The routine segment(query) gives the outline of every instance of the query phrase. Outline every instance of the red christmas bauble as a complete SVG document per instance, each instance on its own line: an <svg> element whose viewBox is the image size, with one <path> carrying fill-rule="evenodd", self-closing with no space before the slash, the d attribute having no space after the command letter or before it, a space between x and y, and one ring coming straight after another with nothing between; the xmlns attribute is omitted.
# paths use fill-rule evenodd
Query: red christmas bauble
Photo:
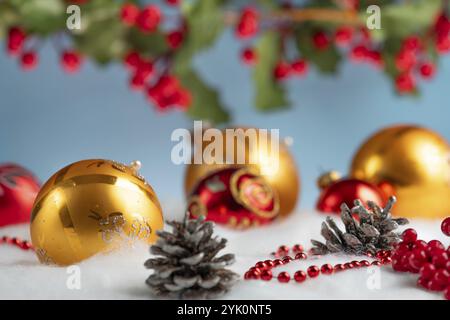
<svg viewBox="0 0 450 320"><path fill-rule="evenodd" d="M250 169L246 168L227 168L212 173L202 180L198 184L189 198L187 210L192 217L205 216L207 220L237 228L245 228L256 225L260 225L269 223L275 219L279 212L279 203L278 196L262 176L255 173Z"/></svg>
<svg viewBox="0 0 450 320"><path fill-rule="evenodd" d="M329 186L322 191L316 206L319 211L333 213L340 213L340 207L342 203L346 203L351 208L354 204L354 200L359 199L365 204L369 201L373 201L380 206L384 206L385 202L385 197L383 191L376 186L362 180L356 179L343 179L329 185Z"/></svg>
<svg viewBox="0 0 450 320"><path fill-rule="evenodd" d="M40 186L37 180L32 173L20 166L13 164L0 164L0 227L8 225L29 222L32 207Z"/></svg>

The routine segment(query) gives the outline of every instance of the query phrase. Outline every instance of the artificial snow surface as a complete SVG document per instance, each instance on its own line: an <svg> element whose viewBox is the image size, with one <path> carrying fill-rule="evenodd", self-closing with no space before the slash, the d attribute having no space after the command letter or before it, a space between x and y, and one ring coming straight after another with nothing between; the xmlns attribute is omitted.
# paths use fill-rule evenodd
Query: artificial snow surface
<svg viewBox="0 0 450 320"><path fill-rule="evenodd" d="M0 245L0 299L152 299L144 281L151 272L142 265L149 256L148 247L142 244L130 249L107 255L99 255L79 264L81 289L69 289L67 283L74 271L63 267L50 267L39 264L33 252L25 252L9 245ZM240 280L223 299L442 299L442 294L419 289L416 285L417 275L394 273L390 267L371 267L341 272L337 274L310 279L301 284L293 283L281 284L274 280L270 282ZM298 243L310 248L309 238L320 240L320 225L326 216L315 212L303 211L293 214L285 220L275 222L270 226L244 231L231 230L218 226L215 233L229 240L227 248L221 253L229 252L236 253L236 263L230 268L241 275L258 260L265 260L270 258L269 254L281 244L291 245ZM410 225L418 231L420 238L425 240L438 239L448 246L449 240L440 231L440 221L413 220ZM275 274L282 271L288 271L292 274L299 269L304 269L312 263L317 264L346 262L355 258L329 255L313 260L295 261L285 266L276 268ZM16 236L29 240L29 225L19 225L0 229L0 235Z"/></svg>

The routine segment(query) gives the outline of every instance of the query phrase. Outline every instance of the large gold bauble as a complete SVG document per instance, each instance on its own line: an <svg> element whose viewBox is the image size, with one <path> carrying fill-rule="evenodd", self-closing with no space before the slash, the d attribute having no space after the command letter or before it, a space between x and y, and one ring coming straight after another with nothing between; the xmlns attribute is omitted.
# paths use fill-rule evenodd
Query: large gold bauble
<svg viewBox="0 0 450 320"><path fill-rule="evenodd" d="M287 145L280 141L278 154L270 153L270 146L261 147L258 137L257 148L251 148L248 139L239 139L234 136L234 158L232 163L236 163L238 151L244 145L246 156L244 166L255 170L256 174L263 175L266 180L269 184L278 194L280 205L280 216L285 216L291 213L297 204L300 188L299 176L295 162L289 150ZM184 184L186 196L189 196L195 186L210 173L228 167L242 167L242 165L230 164L207 164L203 162L203 164L190 164L186 167ZM224 144L223 153L226 158L230 158L230 151L226 148L227 144L225 129L221 131ZM269 167L276 161L272 161L275 156L279 157L278 168ZM252 156L257 154L262 161L251 163ZM245 131L252 128L241 127L232 129L241 129ZM203 142L204 149L210 142ZM270 143L270 138L266 140ZM258 133L260 129L256 129Z"/></svg>
<svg viewBox="0 0 450 320"><path fill-rule="evenodd" d="M47 181L40 191L35 201L31 221L31 236L33 245L40 261L49 264L67 265L76 263L101 252L108 252L124 245L128 245L139 239L153 244L157 237L155 232L163 227L163 217L161 207L154 191L139 174L135 167L127 166L113 161L97 159L80 161L67 166L56 173Z"/></svg>
<svg viewBox="0 0 450 320"><path fill-rule="evenodd" d="M398 199L397 203L392 210L396 216L430 218L441 218L447 216L450 211L450 165L449 161L450 149L447 142L435 132L421 127L409 125L397 125L380 131L368 139L360 148L353 160L351 168L351 175L359 179L367 180L375 184L386 183L391 184Z"/></svg>

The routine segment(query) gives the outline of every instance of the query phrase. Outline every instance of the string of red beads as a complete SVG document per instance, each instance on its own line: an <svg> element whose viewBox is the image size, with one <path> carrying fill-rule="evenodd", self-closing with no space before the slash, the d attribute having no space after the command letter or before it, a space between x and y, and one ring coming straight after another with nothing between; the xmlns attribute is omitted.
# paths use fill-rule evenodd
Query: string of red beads
<svg viewBox="0 0 450 320"><path fill-rule="evenodd" d="M303 246L297 244L292 247L292 253L296 255L292 258L289 254L289 248L285 245L280 246L277 251L271 254L276 258L271 260L259 261L245 272L244 279L249 280L259 280L269 281L275 278L281 283L287 283L292 280L298 283L304 282L308 278L316 278L321 274L330 275L336 272L357 268L373 266L380 266L391 263L391 251L387 250L381 250L376 253L375 257L369 253L365 256L376 258L372 263L367 260L354 260L343 264L339 263L334 265L327 263L320 266L315 265L311 265L305 270L299 270L294 273L293 277L286 271L280 272L276 277L273 273L273 268L287 264L295 260L307 260L308 256L304 251Z"/></svg>
<svg viewBox="0 0 450 320"><path fill-rule="evenodd" d="M0 244L7 244L15 246L21 249L26 251L29 250L34 250L34 249L30 241L26 240L22 240L16 237L12 237L4 236L0 238Z"/></svg>

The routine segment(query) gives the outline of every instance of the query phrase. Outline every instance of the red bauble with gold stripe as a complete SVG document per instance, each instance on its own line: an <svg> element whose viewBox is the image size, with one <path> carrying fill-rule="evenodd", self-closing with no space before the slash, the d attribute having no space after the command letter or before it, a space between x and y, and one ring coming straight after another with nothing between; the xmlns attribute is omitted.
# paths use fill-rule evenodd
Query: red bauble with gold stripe
<svg viewBox="0 0 450 320"><path fill-rule="evenodd" d="M247 228L253 226L267 224L274 220L279 215L279 201L278 196L272 187L267 183L265 179L248 168L236 167L238 168L227 168L214 172L206 177L195 187L193 193L190 195L187 209L192 217L205 216L207 220L237 228Z"/></svg>

